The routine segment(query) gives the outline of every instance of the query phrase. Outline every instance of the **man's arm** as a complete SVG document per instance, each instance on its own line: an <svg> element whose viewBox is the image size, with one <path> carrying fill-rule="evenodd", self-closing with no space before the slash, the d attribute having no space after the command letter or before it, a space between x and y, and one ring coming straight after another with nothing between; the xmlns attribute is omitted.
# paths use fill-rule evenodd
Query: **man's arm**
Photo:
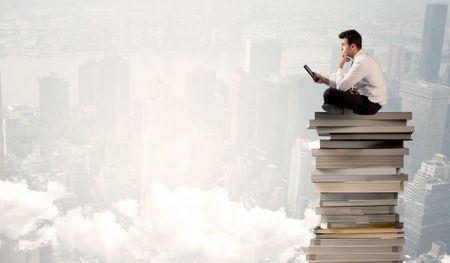
<svg viewBox="0 0 450 263"><path fill-rule="evenodd" d="M356 60L346 75L344 75L343 70L340 66L338 69L336 75L336 80L335 85L337 89L344 91L346 91L352 87L357 83L367 76L369 72L368 71L366 66L359 61L357 63Z"/></svg>
<svg viewBox="0 0 450 263"><path fill-rule="evenodd" d="M314 82L321 84L324 84L330 87L330 86L332 87L336 87L336 85L335 81L331 80L330 79L325 77L318 73L314 72L313 74L317 77L318 80Z"/></svg>

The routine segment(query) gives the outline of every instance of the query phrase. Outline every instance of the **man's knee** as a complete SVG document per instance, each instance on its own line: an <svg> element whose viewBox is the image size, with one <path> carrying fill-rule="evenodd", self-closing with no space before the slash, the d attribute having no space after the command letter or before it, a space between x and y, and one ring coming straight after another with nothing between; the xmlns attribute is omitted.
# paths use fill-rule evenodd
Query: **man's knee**
<svg viewBox="0 0 450 263"><path fill-rule="evenodd" d="M326 89L323 94L323 98L325 102L332 100L333 100L335 92L335 89L331 87L327 89Z"/></svg>

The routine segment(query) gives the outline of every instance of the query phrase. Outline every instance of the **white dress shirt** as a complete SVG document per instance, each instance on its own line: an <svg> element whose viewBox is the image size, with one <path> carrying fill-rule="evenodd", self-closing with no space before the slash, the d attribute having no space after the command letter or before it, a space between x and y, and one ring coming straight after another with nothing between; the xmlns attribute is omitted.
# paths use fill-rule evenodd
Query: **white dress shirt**
<svg viewBox="0 0 450 263"><path fill-rule="evenodd" d="M364 53L362 49L353 57L353 64L346 75L340 67L337 71L335 80L330 79L330 87L336 88L343 91L347 91L352 87L358 94L367 96L370 101L385 106L387 97L386 92L386 83L380 65L371 57L365 53Z"/></svg>

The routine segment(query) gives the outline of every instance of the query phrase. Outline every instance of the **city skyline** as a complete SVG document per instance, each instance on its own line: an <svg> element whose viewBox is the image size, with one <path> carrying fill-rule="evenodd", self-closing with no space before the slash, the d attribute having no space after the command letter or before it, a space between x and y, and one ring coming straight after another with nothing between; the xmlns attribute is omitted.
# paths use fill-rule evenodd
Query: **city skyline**
<svg viewBox="0 0 450 263"><path fill-rule="evenodd" d="M405 169L410 175L410 189L418 189L422 163L441 153L450 154L450 90L447 70L450 65L450 41L447 2L437 5L418 0L406 5L401 0L369 2L351 0L346 5L330 0L321 0L316 3L286 0L278 1L141 1L43 1L21 0L16 2L4 0L5 12L0 12L0 138L0 145L1 152L0 183L5 191L0 197L0 217L5 224L0 230L0 261L36 263L69 262L264 262L305 262L305 252L318 218L312 208L319 202L308 175L312 161L311 150L317 143L317 135L307 128L308 121L321 109L323 88L316 85L302 67L306 63L314 70L332 76L340 54L338 33L350 28L356 28L363 36L363 50L380 63L388 85L388 104L381 111L413 111L414 139L409 147L412 153L405 161ZM421 256L444 262L450 251L450 240L430 236L413 236L408 240L423 240L420 246L408 241L404 253L412 260ZM419 228L430 229L428 223L422 226L411 210L436 211L430 208L412 205L413 194L409 193L402 200L407 235ZM436 23L442 27L433 32L429 25Z"/></svg>

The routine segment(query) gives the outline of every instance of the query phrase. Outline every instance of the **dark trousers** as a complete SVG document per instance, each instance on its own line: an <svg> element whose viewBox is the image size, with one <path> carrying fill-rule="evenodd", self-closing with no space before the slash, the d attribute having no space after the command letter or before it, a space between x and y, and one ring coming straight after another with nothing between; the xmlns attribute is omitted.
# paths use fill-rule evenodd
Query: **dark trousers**
<svg viewBox="0 0 450 263"><path fill-rule="evenodd" d="M330 87L323 93L324 103L332 104L339 107L352 109L355 114L366 115L371 115L376 113L382 108L378 103L374 103L369 100L367 96L356 94L351 94L350 91L343 91Z"/></svg>

